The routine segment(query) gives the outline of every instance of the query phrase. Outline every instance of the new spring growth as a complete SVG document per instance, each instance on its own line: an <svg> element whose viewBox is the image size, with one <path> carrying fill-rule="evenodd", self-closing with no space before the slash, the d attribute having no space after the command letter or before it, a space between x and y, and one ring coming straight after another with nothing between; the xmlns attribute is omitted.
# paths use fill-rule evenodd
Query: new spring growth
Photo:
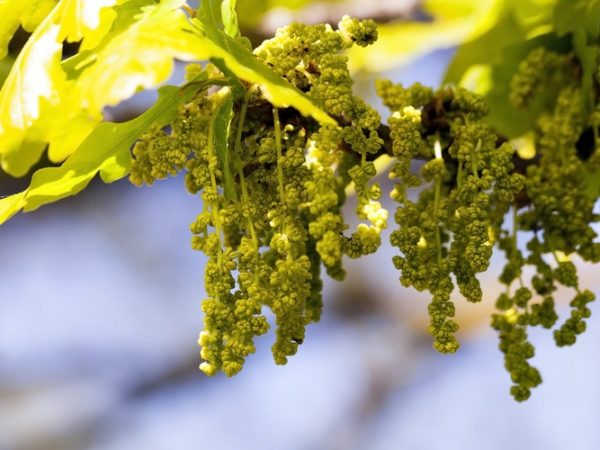
<svg viewBox="0 0 600 450"><path fill-rule="evenodd" d="M392 159L388 177L395 183L389 194L396 204L390 242L398 250L393 259L402 286L429 292L429 330L435 350L451 354L459 349L453 297L476 303L485 299L478 275L488 269L495 245L505 253L507 263L499 278L507 287L498 299L492 320L512 383L511 394L523 401L541 381L540 373L529 362L536 352L526 333L531 325L552 329L557 345L571 345L585 329L593 294L580 288L576 268L566 256L576 255L589 262L600 262L600 245L592 225L599 219L584 182L585 164L599 164L597 151L586 161L578 154L577 143L584 130L598 127L598 90L592 90L589 111L581 108L584 93L580 78L572 76L575 55L536 49L525 59L513 81L511 101L524 108L542 91L556 92L555 104L537 119L534 147L539 154L522 173L516 173L514 148L497 135L487 122L487 106L482 98L462 88L446 87L436 90L417 84L407 87L381 79L375 89L390 112L387 130L378 112L354 94L344 50L353 44L368 45L378 37L374 22L344 17L335 31L330 25L289 24L253 51L257 59L292 84L337 122L324 126L290 108L275 109L257 86L229 79L236 89L206 88L181 107L172 123L164 129L150 129L134 146L130 180L139 185L184 172L187 191L198 196L200 212L191 226L192 246L208 255L205 271L204 329L199 336L201 370L209 376L221 371L230 376L240 372L247 357L255 351L254 339L268 331L267 309L274 315L275 339L271 350L276 364L285 364L307 338L307 325L319 320L323 308L321 270L336 280L344 279L344 257L356 258L378 251L389 214L380 201L385 192L376 180L375 158L385 154ZM570 316L560 324L552 298L559 284L573 291ZM221 85L231 76L210 65L188 65L189 79L200 76ZM356 202L357 227L352 231L341 211L352 186ZM551 91L558 79L561 89Z"/></svg>

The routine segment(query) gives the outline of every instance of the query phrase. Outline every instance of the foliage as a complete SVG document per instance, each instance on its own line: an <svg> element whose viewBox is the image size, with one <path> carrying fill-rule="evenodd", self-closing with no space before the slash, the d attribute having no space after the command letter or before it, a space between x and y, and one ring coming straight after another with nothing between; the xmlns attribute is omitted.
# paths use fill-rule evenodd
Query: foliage
<svg viewBox="0 0 600 450"><path fill-rule="evenodd" d="M424 0L422 9L424 14L428 16L430 20L417 22L393 21L379 25L379 39L368 52L362 52L358 49L351 49L349 53L351 71L363 70L368 71L382 71L391 69L399 64L408 62L427 52L443 48L451 48L459 44L463 45L483 34L496 24L505 6L505 0L483 0L479 1L465 0L454 0L450 2L441 0Z"/></svg>
<svg viewBox="0 0 600 450"><path fill-rule="evenodd" d="M388 220L375 165L379 158L390 157L391 198L397 203L390 243L399 250L393 260L403 286L431 293L429 333L438 352L453 353L459 349L451 295L455 288L470 303L486 298L477 276L488 269L494 248L506 253L506 264L499 278L507 289L498 297L491 324L498 332L515 399L525 401L542 377L529 361L535 354L526 331L534 325L552 329L557 346L571 345L584 330L594 295L579 286L574 256L593 263L600 261L600 244L592 227L600 218L593 210L600 192L599 169L600 82L598 1L536 0L425 2L432 22L376 26L373 21L343 17L337 26L290 24L254 49L239 30L235 1L204 0L195 12L181 0L136 0L0 2L7 19L0 24L0 57L19 24L33 33L13 63L0 91L0 157L4 171L17 176L26 174L47 148L49 159L61 166L36 170L28 189L0 200L0 224L14 215L80 192L97 173L107 183L127 176L137 186L184 172L186 191L202 198L202 210L191 226L193 247L209 256L205 271L204 329L199 337L203 372L233 375L241 370L246 357L255 351L254 338L268 331L267 308L273 312L277 334L272 350L276 364L285 364L305 339L305 326L321 318L321 267L334 280L344 279L343 257L357 258L378 251ZM435 90L418 84L406 87L381 79L375 89L390 113L385 124L377 111L353 93L351 73L400 50L401 60L421 50L463 41L447 70L446 85ZM102 110L168 79L175 60L207 62L188 64L183 87L162 86L157 103L134 120L117 124L103 121ZM573 290L570 316L559 326L554 296L559 284ZM352 231L341 211L351 187L356 196L359 225ZM63 59L65 42L80 42L76 55ZM373 52L358 48L372 45Z"/></svg>

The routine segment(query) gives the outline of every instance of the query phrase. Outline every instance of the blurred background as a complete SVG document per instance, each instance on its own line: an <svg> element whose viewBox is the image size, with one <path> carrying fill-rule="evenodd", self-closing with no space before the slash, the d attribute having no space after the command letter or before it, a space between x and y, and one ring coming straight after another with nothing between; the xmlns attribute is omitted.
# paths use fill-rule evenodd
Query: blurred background
<svg viewBox="0 0 600 450"><path fill-rule="evenodd" d="M427 297L401 287L391 261L393 251L386 243L376 255L348 262L348 277L344 283L325 282L323 321L309 326L305 343L285 367L275 366L269 353L273 335L262 336L241 374L229 379L220 374L208 379L197 368L199 359L196 341L202 322L204 256L191 250L188 226L202 208L199 199L186 193L180 177L137 189L124 180L111 185L94 184L83 193L30 214L16 216L0 229L0 450L90 450L255 449L259 450L432 449L594 449L600 447L600 408L599 309L594 303L588 329L573 348L556 349L550 333L531 333L538 350L533 362L541 371L545 381L525 404L517 404L508 393L510 383L494 333L489 327L489 314L500 287L496 279L504 261L499 257L482 279L486 295L481 305L458 304L462 347L456 356L439 355L432 349L427 330ZM345 14L374 18L393 27L407 19L427 20L417 0L311 2L307 1L238 1L246 33L256 41L271 35L276 27L297 20L308 22L336 21ZM403 59L408 52L369 72L356 62L356 92L373 101L373 77L378 76L409 84L416 81L437 87L456 44L468 30L464 23L434 45L408 42L419 56ZM155 98L153 93L145 93L106 113L114 120L123 120L144 110ZM581 284L600 294L595 278L597 268L581 266ZM0 179L0 196L20 190L27 180L13 180L4 175ZM562 314L570 294L565 292ZM181 66L173 78L181 80Z"/></svg>

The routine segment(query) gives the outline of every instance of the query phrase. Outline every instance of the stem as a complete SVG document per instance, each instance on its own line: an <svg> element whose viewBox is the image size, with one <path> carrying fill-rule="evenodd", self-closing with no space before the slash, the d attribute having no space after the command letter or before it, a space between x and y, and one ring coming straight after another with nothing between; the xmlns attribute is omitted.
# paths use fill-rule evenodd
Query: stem
<svg viewBox="0 0 600 450"><path fill-rule="evenodd" d="M461 161L458 162L457 177L457 187L461 187L463 180L463 162Z"/></svg>
<svg viewBox="0 0 600 450"><path fill-rule="evenodd" d="M441 270L442 266L441 243L440 228L438 222L438 216L439 206L441 199L441 191L442 181L441 176L437 176L435 182L434 193L434 197L433 214L435 221L435 236L437 251L438 268ZM439 140L436 140L434 146L435 154L435 158L444 164L443 158L441 152L441 148Z"/></svg>
<svg viewBox="0 0 600 450"><path fill-rule="evenodd" d="M476 146L474 150L471 151L471 163L473 176L476 178L479 178L478 171L478 160L477 153L481 148L481 139L479 139Z"/></svg>
<svg viewBox="0 0 600 450"><path fill-rule="evenodd" d="M282 162L282 141L279 116L277 108L273 108L274 125L275 135L275 142L277 154L277 165L278 183L280 198L283 208L287 208L285 202L284 177ZM285 230L283 220L280 226L280 232L282 236L285 236ZM286 260L292 260L292 255L290 250L286 250Z"/></svg>
<svg viewBox="0 0 600 450"><path fill-rule="evenodd" d="M556 255L556 251L552 251L551 253L557 265L560 265L560 261L557 254Z"/></svg>
<svg viewBox="0 0 600 450"><path fill-rule="evenodd" d="M250 202L246 183L245 176L243 175L243 171L240 171L240 180L242 192L242 196L243 202L247 206ZM248 226L253 243L254 243L258 249L258 241L253 222L249 217L248 220Z"/></svg>
<svg viewBox="0 0 600 450"><path fill-rule="evenodd" d="M240 115L238 123L238 128L236 132L235 147L236 152L237 156L241 155L241 140L243 129L244 124L252 88L250 88L245 94L240 112Z"/></svg>
<svg viewBox="0 0 600 450"><path fill-rule="evenodd" d="M513 207L513 215L512 234L511 239L512 237L512 243L514 251L516 252L518 248L517 246L518 244L517 234L518 230L518 208L516 204ZM519 270L519 282L521 287L525 286L524 285L522 277L522 267Z"/></svg>
<svg viewBox="0 0 600 450"><path fill-rule="evenodd" d="M434 205L433 209L433 213L435 220L435 235L437 250L438 266L440 270L442 265L441 246L441 239L437 216L438 214L440 200L441 194L441 179L438 177L435 182Z"/></svg>
<svg viewBox="0 0 600 450"><path fill-rule="evenodd" d="M600 138L598 128L597 126L593 126L592 129L594 137L594 151L598 150L597 149L598 142ZM594 102L594 98L591 96L589 96L588 101L588 107L590 112L594 110L595 105Z"/></svg>
<svg viewBox="0 0 600 450"><path fill-rule="evenodd" d="M243 101L238 122L238 128L236 132L235 145L235 150L238 157L241 155L241 139L250 96L254 86L246 91ZM253 221L250 216L247 219L247 224L251 239L256 251L254 262L255 262L254 275L254 281L258 286L260 283L259 272L258 268L260 255L259 250L259 243ZM242 204L247 207L250 203L250 198L248 191L246 179L242 165L238 163L238 173L242 194Z"/></svg>
<svg viewBox="0 0 600 450"><path fill-rule="evenodd" d="M282 152L281 133L279 116L277 108L273 108L274 125L275 135L275 142L277 154L277 162L278 184L281 201L284 202L285 198L284 183L284 179L283 168L281 163L282 157Z"/></svg>
<svg viewBox="0 0 600 450"><path fill-rule="evenodd" d="M209 162L208 166L211 181L211 185L215 193L219 192L213 167L211 161L218 159L214 151L214 136L213 127L211 126L208 131L208 144L207 149ZM220 266L222 260L221 229L218 211L219 207L219 203L218 198L210 202L213 218L213 223L218 239L217 262Z"/></svg>
<svg viewBox="0 0 600 450"><path fill-rule="evenodd" d="M195 11L186 3L185 2L182 6L183 9L189 14L191 18L194 18L195 16Z"/></svg>
<svg viewBox="0 0 600 450"><path fill-rule="evenodd" d="M241 139L250 96L251 94L251 88L245 94L238 123L238 128L236 133L235 146L236 154L237 156L241 155ZM242 193L242 200L244 205L250 205L250 198L248 192L245 175L241 164L238 164L238 176L239 176ZM258 241L253 222L250 217L247 218L249 231L254 245L258 248Z"/></svg>

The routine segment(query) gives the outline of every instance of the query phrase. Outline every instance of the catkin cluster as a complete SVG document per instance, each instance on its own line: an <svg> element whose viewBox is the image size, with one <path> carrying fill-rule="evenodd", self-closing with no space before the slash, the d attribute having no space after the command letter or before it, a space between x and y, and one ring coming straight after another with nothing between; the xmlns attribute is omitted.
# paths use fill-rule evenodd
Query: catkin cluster
<svg viewBox="0 0 600 450"><path fill-rule="evenodd" d="M246 357L255 351L254 339L268 331L267 310L271 310L276 331L272 351L276 364L285 364L305 338L307 325L320 319L322 304L321 267L335 280L344 279L343 256L355 258L378 251L382 230L388 226L388 212L382 205L382 189L376 181L375 158L387 153L393 159L389 174L395 185L389 195L397 204L390 241L399 250L393 261L403 286L430 292L429 316L434 348L443 353L455 353L459 347L452 294L455 289L469 302L481 302L485 296L477 275L487 270L495 246L506 254L506 264L499 278L506 288L497 300L491 326L499 332L500 344L513 384L511 392L517 400L524 400L541 381L539 371L528 363L535 353L526 331L529 326L554 327L558 320L553 294L559 285L574 289L570 316L553 331L558 346L571 345L585 328L594 294L580 288L572 254L592 262L600 261L600 247L592 226L600 217L593 212L595 202L583 175L587 169L600 167L598 128L600 124L599 73L594 73L593 89L585 89L575 56L537 48L524 60L512 82L511 102L525 109L541 91L557 92L554 104L537 117L536 158L517 167L515 149L486 123L487 107L481 97L455 86L435 90L416 84L407 88L388 81L377 82L376 91L392 114L384 125L378 112L354 94L344 50L353 45L367 46L378 38L374 22L344 17L336 29L328 25L288 25L253 51L257 59L296 87L337 122L333 125L322 125L291 108L274 108L259 87L233 77L220 63L188 66L188 81L203 86L180 109L169 127L150 129L134 146L130 179L136 186L184 172L187 191L202 198L202 210L191 225L192 247L208 255L205 271L204 329L200 334L202 369L208 376L220 371L230 376L242 370ZM355 192L359 225L351 230L341 212L350 185ZM527 265L534 273L528 281L523 274ZM520 246L519 236L526 235L529 242Z"/></svg>
<svg viewBox="0 0 600 450"><path fill-rule="evenodd" d="M375 168L369 156L378 152L383 142L377 131L381 121L378 112L352 93L352 82L343 50L355 44L367 46L378 37L374 23L344 17L335 31L330 25L309 26L294 24L279 30L274 38L265 42L254 51L256 57L293 84L340 124L323 126L290 108L276 109L266 100L257 86L243 84L241 94L232 88L202 91L180 109L176 119L168 129L150 130L133 148L134 161L130 179L136 184L149 183L184 170L187 190L202 197L203 210L191 226L194 248L205 253L209 259L205 271L205 287L208 297L203 301L204 327L199 339L203 362L200 368L210 376L220 370L231 376L240 371L247 356L255 351L254 338L267 332L269 325L264 313L267 308L273 312L276 329L272 351L276 364L284 364L304 340L306 324L319 320L322 306L321 265L334 279L344 279L343 255L354 258L376 251L381 242L380 231L387 226L387 212L380 205L381 189L373 180ZM340 212L345 199L345 189L353 181L358 198L357 213L362 222L356 230L350 230ZM188 67L188 79L224 80L227 76L210 64L203 70L197 66ZM230 101L233 115L225 142L227 149L225 157L218 140L220 114Z"/></svg>
<svg viewBox="0 0 600 450"><path fill-rule="evenodd" d="M400 281L403 286L429 291L433 297L429 305L430 325L429 330L434 339L434 347L442 353L454 353L460 346L454 335L460 326L452 319L456 308L450 298L455 285L469 302L480 302L483 294L477 274L488 269L493 247L504 217L516 195L524 186L523 176L513 173L512 157L514 150L509 144L498 142L498 138L484 121L487 110L481 98L460 88L444 88L435 92L418 84L408 88L385 81L377 83L377 89L385 104L392 112L389 123L395 161L390 177L396 181L391 197L399 204L394 217L398 227L391 235L391 244L400 250L400 255L394 257L394 265L401 272ZM410 171L413 161L421 161L419 171Z"/></svg>
<svg viewBox="0 0 600 450"><path fill-rule="evenodd" d="M542 380L540 372L527 361L534 356L534 346L528 341L527 328L535 325L551 330L559 320L555 305L554 293L559 286L573 289L570 316L554 329L553 333L557 346L572 345L587 326L585 321L591 314L588 304L596 298L592 292L580 289L574 257L596 263L600 261L600 243L594 241L597 235L592 226L600 217L593 212L597 197L589 192L586 177L587 168L598 164L600 157L594 150L598 144L598 99L591 91L584 95L582 84L581 68L574 54L560 54L540 47L531 51L522 62L512 80L510 99L514 107L527 108L539 94L553 99L551 106L538 115L535 133L536 156L526 168L526 180L522 205L514 204L512 229L503 230L498 246L505 252L507 261L499 279L506 285L506 291L500 295L496 303L498 311L492 318L492 325L499 333L501 350L505 355L505 366L510 373L513 384L510 392L519 401L527 399L532 388L540 384ZM530 280L524 279L524 271L527 266L534 270ZM528 237L525 245L519 245L519 235ZM593 84L597 85L600 80L596 74Z"/></svg>

